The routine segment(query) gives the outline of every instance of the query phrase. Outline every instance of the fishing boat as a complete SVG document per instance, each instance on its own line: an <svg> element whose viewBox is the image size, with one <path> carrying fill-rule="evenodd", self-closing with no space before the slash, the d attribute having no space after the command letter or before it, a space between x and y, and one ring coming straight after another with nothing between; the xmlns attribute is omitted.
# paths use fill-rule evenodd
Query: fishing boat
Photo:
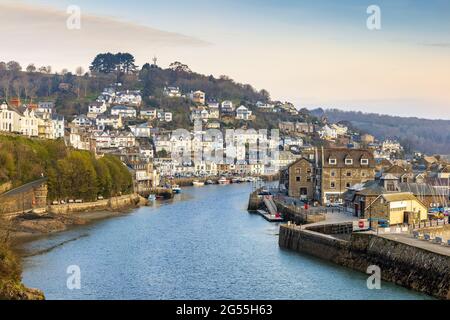
<svg viewBox="0 0 450 320"><path fill-rule="evenodd" d="M193 186L194 186L198 187L206 185L205 184L205 182L197 180L195 180L192 182Z"/></svg>
<svg viewBox="0 0 450 320"><path fill-rule="evenodd" d="M218 181L219 184L221 185L225 185L230 183L230 180L226 179L225 177L221 177Z"/></svg>
<svg viewBox="0 0 450 320"><path fill-rule="evenodd" d="M181 193L181 189L179 185L172 185L171 188L172 192L176 194Z"/></svg>

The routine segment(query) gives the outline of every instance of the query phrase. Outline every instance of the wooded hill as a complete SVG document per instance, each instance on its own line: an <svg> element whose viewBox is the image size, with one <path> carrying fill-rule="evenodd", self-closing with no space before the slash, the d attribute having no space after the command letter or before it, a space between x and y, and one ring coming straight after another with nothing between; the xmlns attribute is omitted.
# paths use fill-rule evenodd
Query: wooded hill
<svg viewBox="0 0 450 320"><path fill-rule="evenodd" d="M132 192L132 178L130 173L120 160L114 156L106 155L98 159L90 152L67 148L62 140L40 140L21 137L0 135L0 184L11 183L13 188L35 180L43 176L48 177L49 200L82 199L86 201L96 200L98 195L108 198L108 197Z"/></svg>
<svg viewBox="0 0 450 320"><path fill-rule="evenodd" d="M379 139L397 139L404 147L406 152L418 151L431 154L450 154L450 120L435 120L423 119L412 117L402 117L359 112L345 111L334 109L317 109L310 111L316 116L320 117L326 115L330 122L348 121L354 126L363 131L373 135Z"/></svg>

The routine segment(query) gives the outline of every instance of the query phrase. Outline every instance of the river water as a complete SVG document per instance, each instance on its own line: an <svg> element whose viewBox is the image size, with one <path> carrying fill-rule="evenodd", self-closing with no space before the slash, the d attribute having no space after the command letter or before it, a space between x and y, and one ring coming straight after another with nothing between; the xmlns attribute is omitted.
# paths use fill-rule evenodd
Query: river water
<svg viewBox="0 0 450 320"><path fill-rule="evenodd" d="M25 285L43 290L48 299L369 299L424 299L428 297L383 281L381 290L368 290L366 283L366 275L305 255L280 249L278 245L278 225L269 223L259 216L247 213L246 208L251 184L224 186L207 186L200 188L186 188L173 200L138 209L127 215L102 221L41 239L25 245L25 253L32 256L24 259L23 278ZM78 266L80 271L80 289L69 290L67 284L69 266Z"/></svg>

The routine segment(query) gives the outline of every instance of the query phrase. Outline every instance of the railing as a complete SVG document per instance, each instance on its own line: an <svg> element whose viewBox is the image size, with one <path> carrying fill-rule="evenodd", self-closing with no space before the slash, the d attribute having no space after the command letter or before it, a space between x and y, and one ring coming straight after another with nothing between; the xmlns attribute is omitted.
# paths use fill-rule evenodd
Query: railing
<svg viewBox="0 0 450 320"><path fill-rule="evenodd" d="M421 228L436 227L443 226L449 224L448 219L449 218L445 218L441 220L432 220L420 222L418 224L414 224L410 225L412 228L412 230L421 229Z"/></svg>

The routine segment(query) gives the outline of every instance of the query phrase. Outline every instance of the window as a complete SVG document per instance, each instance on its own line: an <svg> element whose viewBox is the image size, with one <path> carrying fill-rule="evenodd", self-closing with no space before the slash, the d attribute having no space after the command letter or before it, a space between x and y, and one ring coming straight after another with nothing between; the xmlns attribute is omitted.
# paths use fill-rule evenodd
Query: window
<svg viewBox="0 0 450 320"><path fill-rule="evenodd" d="M345 160L345 164L348 165L352 165L353 163L353 159L349 158L346 158Z"/></svg>
<svg viewBox="0 0 450 320"><path fill-rule="evenodd" d="M298 167L296 170L295 168L295 173L298 174L300 174L300 170Z"/></svg>
<svg viewBox="0 0 450 320"><path fill-rule="evenodd" d="M336 173L333 169L333 171L331 171L330 175L333 177L337 176L336 175Z"/></svg>
<svg viewBox="0 0 450 320"><path fill-rule="evenodd" d="M335 182L331 182L330 184L330 188L334 189L336 187Z"/></svg>
<svg viewBox="0 0 450 320"><path fill-rule="evenodd" d="M351 184L350 183L346 183L346 188L350 188L351 186Z"/></svg>
<svg viewBox="0 0 450 320"><path fill-rule="evenodd" d="M337 162L336 158L330 158L329 160L329 164L332 165L336 165L337 163Z"/></svg>
<svg viewBox="0 0 450 320"><path fill-rule="evenodd" d="M311 182L311 177L307 177L307 182Z"/></svg>
<svg viewBox="0 0 450 320"><path fill-rule="evenodd" d="M366 172L364 171L361 172L361 177L365 177L366 176Z"/></svg>
<svg viewBox="0 0 450 320"><path fill-rule="evenodd" d="M309 168L307 170L308 175L309 174L313 171Z"/></svg>
<svg viewBox="0 0 450 320"><path fill-rule="evenodd" d="M352 172L351 171L347 171L346 174L347 177L351 177L352 176Z"/></svg>
<svg viewBox="0 0 450 320"><path fill-rule="evenodd" d="M301 177L299 176L297 176L296 179L297 182L300 182L301 181Z"/></svg>
<svg viewBox="0 0 450 320"><path fill-rule="evenodd" d="M361 159L361 165L368 165L369 164L369 160L367 159Z"/></svg>

